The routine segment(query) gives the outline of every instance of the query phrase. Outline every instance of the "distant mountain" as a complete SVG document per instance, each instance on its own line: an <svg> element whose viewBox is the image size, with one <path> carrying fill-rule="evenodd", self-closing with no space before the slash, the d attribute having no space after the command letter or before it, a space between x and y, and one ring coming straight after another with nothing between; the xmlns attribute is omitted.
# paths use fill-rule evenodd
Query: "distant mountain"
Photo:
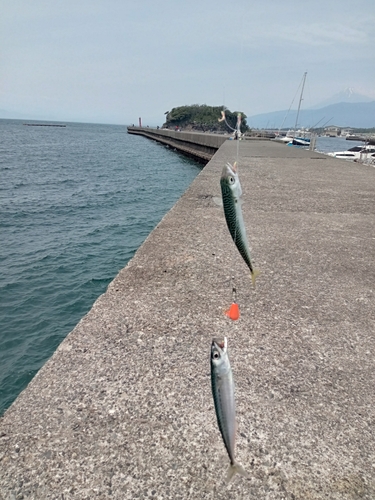
<svg viewBox="0 0 375 500"><path fill-rule="evenodd" d="M373 98L357 93L356 93L354 88L349 87L344 90L336 94L330 98L323 101L311 107L310 109L317 109L334 104L343 103L362 103L369 102L373 101Z"/></svg>
<svg viewBox="0 0 375 500"><path fill-rule="evenodd" d="M316 109L301 110L300 113L297 127L305 127L310 128L315 126L332 125L341 127L364 128L370 128L375 127L375 100L368 102L341 102L329 105ZM250 128L293 128L295 125L297 110L288 111L284 110L268 113L255 115L247 117L247 123Z"/></svg>

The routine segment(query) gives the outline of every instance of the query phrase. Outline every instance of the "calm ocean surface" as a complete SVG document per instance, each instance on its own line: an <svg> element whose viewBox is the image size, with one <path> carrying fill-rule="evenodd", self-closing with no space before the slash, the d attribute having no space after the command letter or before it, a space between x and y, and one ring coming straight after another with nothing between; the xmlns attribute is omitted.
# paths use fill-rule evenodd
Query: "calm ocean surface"
<svg viewBox="0 0 375 500"><path fill-rule="evenodd" d="M64 338L90 309L94 301L105 291L108 284L125 265L148 235L186 189L201 170L202 166L148 139L128 135L125 126L82 124L67 124L66 128L24 126L22 121L0 120L0 385L0 416L24 388Z"/></svg>
<svg viewBox="0 0 375 500"><path fill-rule="evenodd" d="M26 386L64 338L90 309L94 301L105 291L108 284L125 265L155 226L178 199L203 167L153 141L127 134L126 126L83 124L67 124L66 128L24 126L22 121L0 120L0 393L0 416ZM318 138L317 151L341 151L358 144L344 139Z"/></svg>

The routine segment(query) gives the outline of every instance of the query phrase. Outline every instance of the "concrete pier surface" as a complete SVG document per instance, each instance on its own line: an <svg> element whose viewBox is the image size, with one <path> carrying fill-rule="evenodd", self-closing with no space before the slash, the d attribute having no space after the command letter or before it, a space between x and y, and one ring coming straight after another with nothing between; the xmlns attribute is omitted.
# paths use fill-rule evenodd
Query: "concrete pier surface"
<svg viewBox="0 0 375 500"><path fill-rule="evenodd" d="M197 499L338 500L375 499L375 169L266 141L226 141L125 267L0 420L0 499ZM227 336L236 389L238 427L236 457L248 473L248 479L237 475L228 486L225 481L229 461L217 426L210 386L210 345L212 337ZM219 180L224 163L235 160L239 144L239 170L243 191L243 212L255 266L262 271L253 290L250 275L230 237L221 208L213 200L220 195ZM231 303L232 275L242 316L234 323L223 314Z"/></svg>

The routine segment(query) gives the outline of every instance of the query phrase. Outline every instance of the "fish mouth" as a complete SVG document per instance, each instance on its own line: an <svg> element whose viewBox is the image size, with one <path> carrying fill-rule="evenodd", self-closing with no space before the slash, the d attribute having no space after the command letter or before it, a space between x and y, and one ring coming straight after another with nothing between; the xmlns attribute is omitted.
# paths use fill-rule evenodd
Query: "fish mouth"
<svg viewBox="0 0 375 500"><path fill-rule="evenodd" d="M225 179L229 176L234 176L237 172L237 162L234 163L233 166L228 162L224 167L222 172L221 179Z"/></svg>
<svg viewBox="0 0 375 500"><path fill-rule="evenodd" d="M213 338L212 341L212 346L218 347L222 352L226 352L227 350L227 338L225 337L223 338Z"/></svg>

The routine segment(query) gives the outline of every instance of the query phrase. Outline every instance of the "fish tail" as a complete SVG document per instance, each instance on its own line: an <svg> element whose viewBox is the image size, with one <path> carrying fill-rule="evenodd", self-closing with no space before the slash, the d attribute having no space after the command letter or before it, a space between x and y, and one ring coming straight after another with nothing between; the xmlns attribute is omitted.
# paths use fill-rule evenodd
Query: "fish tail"
<svg viewBox="0 0 375 500"><path fill-rule="evenodd" d="M247 472L244 469L239 463L234 463L229 467L226 480L228 484L229 483L236 473L237 473L247 478L248 476Z"/></svg>
<svg viewBox="0 0 375 500"><path fill-rule="evenodd" d="M258 269L253 269L255 270L251 271L251 275L253 287L255 288L255 281L258 276L259 276L260 272Z"/></svg>

